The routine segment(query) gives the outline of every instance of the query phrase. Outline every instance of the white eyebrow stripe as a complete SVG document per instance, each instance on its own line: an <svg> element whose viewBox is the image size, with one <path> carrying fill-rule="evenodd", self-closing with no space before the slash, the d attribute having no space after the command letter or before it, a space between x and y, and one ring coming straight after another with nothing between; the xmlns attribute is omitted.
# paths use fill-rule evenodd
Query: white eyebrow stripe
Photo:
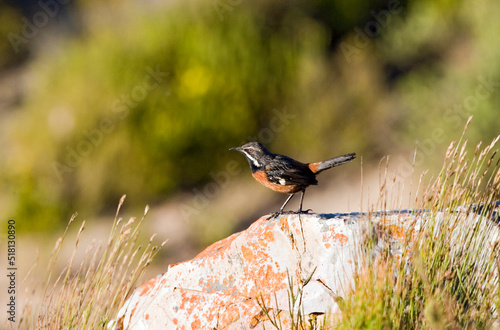
<svg viewBox="0 0 500 330"><path fill-rule="evenodd" d="M242 151L245 153L245 154L252 162L256 167L261 167L260 163L251 155L245 150Z"/></svg>

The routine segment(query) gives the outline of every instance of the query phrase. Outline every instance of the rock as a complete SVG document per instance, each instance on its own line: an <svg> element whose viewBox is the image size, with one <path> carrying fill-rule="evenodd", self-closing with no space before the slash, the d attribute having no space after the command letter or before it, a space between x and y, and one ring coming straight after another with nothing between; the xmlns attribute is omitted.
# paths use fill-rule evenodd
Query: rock
<svg viewBox="0 0 500 330"><path fill-rule="evenodd" d="M389 248L391 256L398 258L403 254L408 225L412 226L410 241L414 239L424 214L417 215L410 211L398 211L373 214L369 217L365 214L354 213L344 214L285 214L274 218L262 217L245 230L213 244L191 260L170 266L165 274L152 279L136 289L119 312L116 321L109 325L115 329L254 329L274 328L261 307L266 306L268 313L278 317L284 329L290 328L291 317L299 312L307 317L319 317L319 323L326 313L341 313L338 304L339 298L344 298L354 287L354 276L357 270L367 264L368 256L375 259L381 250ZM295 304L291 304L290 291L295 295ZM368 246L369 241L377 243Z"/></svg>

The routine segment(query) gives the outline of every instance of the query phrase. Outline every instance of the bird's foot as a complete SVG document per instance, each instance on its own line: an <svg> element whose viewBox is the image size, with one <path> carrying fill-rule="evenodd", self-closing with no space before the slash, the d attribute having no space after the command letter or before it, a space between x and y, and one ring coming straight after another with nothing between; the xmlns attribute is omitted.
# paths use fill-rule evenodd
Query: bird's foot
<svg viewBox="0 0 500 330"><path fill-rule="evenodd" d="M269 215L268 220L270 220L276 218L281 215L288 214L296 214L296 212L292 211L285 211L282 210L275 212Z"/></svg>
<svg viewBox="0 0 500 330"><path fill-rule="evenodd" d="M311 211L314 211L311 209L306 209L308 210L292 211L278 211L271 214L269 216L267 219L267 220L271 220L278 217L278 216L286 214L307 214Z"/></svg>
<svg viewBox="0 0 500 330"><path fill-rule="evenodd" d="M271 220L278 217L280 215L284 213L282 211L278 211L278 212L271 213L268 217L267 220Z"/></svg>

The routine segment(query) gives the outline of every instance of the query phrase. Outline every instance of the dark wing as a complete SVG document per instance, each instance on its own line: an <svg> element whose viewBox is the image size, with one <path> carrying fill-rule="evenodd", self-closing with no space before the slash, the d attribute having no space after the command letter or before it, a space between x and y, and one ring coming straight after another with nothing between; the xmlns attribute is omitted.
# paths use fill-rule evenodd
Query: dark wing
<svg viewBox="0 0 500 330"><path fill-rule="evenodd" d="M308 186L317 184L316 176L309 168L306 164L304 164L286 156L281 155L277 155L274 159L267 164L265 169L270 182L283 185L295 185Z"/></svg>

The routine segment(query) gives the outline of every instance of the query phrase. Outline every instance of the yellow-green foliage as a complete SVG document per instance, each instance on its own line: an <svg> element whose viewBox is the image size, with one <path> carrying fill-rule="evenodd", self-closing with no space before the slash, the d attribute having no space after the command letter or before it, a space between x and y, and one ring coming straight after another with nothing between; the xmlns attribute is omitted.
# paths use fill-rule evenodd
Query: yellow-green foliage
<svg viewBox="0 0 500 330"><path fill-rule="evenodd" d="M94 25L82 38L72 41L56 54L49 53L35 64L36 82L26 101L25 109L15 117L9 136L11 151L4 174L15 189L15 195L9 196L11 204L17 206L15 214L26 223L30 221L40 227L47 226L61 215L61 211L68 212L78 209L85 215L91 204L95 212L105 206L119 194L127 193L134 202L156 200L176 189L193 186L207 180L210 170L226 164L231 154L220 151L246 140L261 122L266 122L272 108L281 108L288 92L287 85L294 81L297 44L283 32L267 33L247 11L237 11L222 22L211 7L199 6L193 9L180 4L156 13L130 13L112 29L105 23Z"/></svg>
<svg viewBox="0 0 500 330"><path fill-rule="evenodd" d="M210 172L224 169L229 159L234 159L227 148L257 137L276 116L272 109L285 109L294 116L284 130L277 131L266 141L275 150L303 159L313 160L344 152L355 151L366 159L377 159L384 154L409 154L408 149L418 148L416 164L419 169L431 167L439 153L471 114L476 118L469 134L474 141L497 136L500 81L500 43L496 42L500 23L497 17L498 1L488 0L390 2L391 12L376 1L323 1L311 3L261 2L235 2L227 8L224 1L182 1L166 6L136 8L129 2L79 2L83 29L81 35L52 44L49 37L36 58L26 68L28 80L19 105L7 113L0 113L1 173L0 205L21 220L20 228L45 229L65 219L77 209L83 217L111 208L118 195L128 194L132 205L157 202L176 192L196 187L211 180ZM19 31L20 21L0 18L0 31ZM366 30L373 24L379 24L376 35L367 35ZM151 78L151 69L160 71L155 80ZM33 46L37 40L31 40L27 47Z"/></svg>
<svg viewBox="0 0 500 330"><path fill-rule="evenodd" d="M443 151L446 145L461 129L467 118L472 114L475 119L473 129L469 130L470 140L477 141L492 139L499 133L497 111L500 100L500 63L495 60L500 54L500 44L493 31L500 29L500 21L491 14L492 10L500 10L500 2L487 0L450 2L451 1L410 1L408 7L408 15L398 15L394 17L394 24L381 37L380 48L383 60L394 72L394 91L403 102L405 117L400 117L402 131L407 133L403 138L411 137L412 144L416 138L419 142L418 148L422 152L432 154ZM424 140L433 141L426 146Z"/></svg>

